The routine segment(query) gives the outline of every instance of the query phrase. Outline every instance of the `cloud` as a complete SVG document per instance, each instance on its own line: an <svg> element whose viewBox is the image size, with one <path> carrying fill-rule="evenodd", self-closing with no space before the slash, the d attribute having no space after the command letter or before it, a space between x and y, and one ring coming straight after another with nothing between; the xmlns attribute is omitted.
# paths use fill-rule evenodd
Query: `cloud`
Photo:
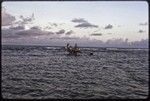
<svg viewBox="0 0 150 101"><path fill-rule="evenodd" d="M73 21L71 22L78 23L87 23L87 21L82 18L76 18L70 21Z"/></svg>
<svg viewBox="0 0 150 101"><path fill-rule="evenodd" d="M59 26L55 23L52 24L56 27Z"/></svg>
<svg viewBox="0 0 150 101"><path fill-rule="evenodd" d="M50 25L56 27L59 25L57 23L53 23L49 22Z"/></svg>
<svg viewBox="0 0 150 101"><path fill-rule="evenodd" d="M92 36L102 36L102 33L94 33L92 34L90 35Z"/></svg>
<svg viewBox="0 0 150 101"><path fill-rule="evenodd" d="M138 33L144 33L146 31L142 30L139 30Z"/></svg>
<svg viewBox="0 0 150 101"><path fill-rule="evenodd" d="M148 48L149 44L149 39L141 39L143 40L132 42L131 45L132 47L141 48Z"/></svg>
<svg viewBox="0 0 150 101"><path fill-rule="evenodd" d="M46 33L44 31L43 33L40 29L39 31L30 29L28 30L20 31L15 34L22 37L38 36L43 35Z"/></svg>
<svg viewBox="0 0 150 101"><path fill-rule="evenodd" d="M23 26L17 26L15 27L9 27L10 29L19 30L24 30L26 28Z"/></svg>
<svg viewBox="0 0 150 101"><path fill-rule="evenodd" d="M26 36L38 36L49 35L54 34L54 32L46 31L40 29L40 27L36 26L34 27L32 27L28 30L26 30L20 31L16 33L17 35Z"/></svg>
<svg viewBox="0 0 150 101"><path fill-rule="evenodd" d="M43 28L45 29L53 29L51 27L47 26L45 27Z"/></svg>
<svg viewBox="0 0 150 101"><path fill-rule="evenodd" d="M18 38L20 37L16 35L16 31L17 32L19 31L15 29L2 29L2 39L5 38Z"/></svg>
<svg viewBox="0 0 150 101"><path fill-rule="evenodd" d="M3 6L2 13L2 26L5 26L12 25L12 24L16 19L14 16L6 12L6 10Z"/></svg>
<svg viewBox="0 0 150 101"><path fill-rule="evenodd" d="M101 29L99 27L98 29L93 32L99 32Z"/></svg>
<svg viewBox="0 0 150 101"><path fill-rule="evenodd" d="M139 23L139 25L144 26L145 26L149 24L146 22L144 23Z"/></svg>
<svg viewBox="0 0 150 101"><path fill-rule="evenodd" d="M31 29L26 30L22 27L19 26L17 27L6 29L2 29L2 38L13 38L11 39L18 38L33 37L38 36L42 36L46 35L46 36L54 34L54 32L46 31L42 30L38 27L37 26L35 27L29 28Z"/></svg>
<svg viewBox="0 0 150 101"><path fill-rule="evenodd" d="M19 26L24 26L26 24L30 24L35 20L34 16L34 12L30 17L25 17L22 15L21 14L19 18L21 18L19 20L14 22L14 24L21 25Z"/></svg>
<svg viewBox="0 0 150 101"><path fill-rule="evenodd" d="M84 19L82 18L76 18L71 21L75 23L80 23L74 27L81 28L95 28L93 27L97 28L98 26L99 25L95 25L90 23Z"/></svg>
<svg viewBox="0 0 150 101"><path fill-rule="evenodd" d="M56 34L61 34L65 33L65 30L63 29L61 31L60 29L57 33L56 31Z"/></svg>
<svg viewBox="0 0 150 101"><path fill-rule="evenodd" d="M78 37L74 37L65 36L61 37L52 37L48 39L55 40L61 40L61 41L65 39L66 40L70 40L74 39L72 40L81 39Z"/></svg>
<svg viewBox="0 0 150 101"><path fill-rule="evenodd" d="M54 32L48 31L47 30L47 34L50 35L54 34Z"/></svg>
<svg viewBox="0 0 150 101"><path fill-rule="evenodd" d="M32 29L38 30L42 29L38 26L34 26L29 29Z"/></svg>
<svg viewBox="0 0 150 101"><path fill-rule="evenodd" d="M82 23L75 26L75 27L84 28L95 28L93 27L98 28L98 26L96 25L91 24L87 22L86 23Z"/></svg>
<svg viewBox="0 0 150 101"><path fill-rule="evenodd" d="M22 19L22 24L26 24L30 23L34 20L35 20L34 16L34 12L31 16L32 17L23 17L23 15L20 16L20 19Z"/></svg>
<svg viewBox="0 0 150 101"><path fill-rule="evenodd" d="M66 35L70 35L74 32L71 30L65 33Z"/></svg>
<svg viewBox="0 0 150 101"><path fill-rule="evenodd" d="M60 39L71 40L76 40L81 38L77 37L65 37L67 36L63 37Z"/></svg>
<svg viewBox="0 0 150 101"><path fill-rule="evenodd" d="M23 45L53 45L51 46L61 45L63 46L67 44L65 43L69 43L74 45L74 43L76 43L80 46L95 47L113 47L130 48L148 48L149 43L149 39L143 39L138 41L130 42L129 43L128 39L121 39L123 38L117 39L110 39L105 42L104 42L100 40L95 40L97 39L91 40L84 38L86 37L81 38L77 37L72 37L68 36L60 37L57 35L55 36L56 35L52 32L50 32L54 34L54 37L53 35L49 37L46 36L49 35L49 32L41 31L41 32L39 31L35 33L30 33L34 31L31 31L31 29L29 30L20 31L12 29L3 29L2 32L2 44L6 44ZM45 37L41 38L43 37L38 38L38 40L34 37L32 36L42 36L45 35ZM17 31L17 35L16 33Z"/></svg>
<svg viewBox="0 0 150 101"><path fill-rule="evenodd" d="M122 39L121 38L117 39L113 38L114 39L110 39L105 42L108 44L112 44L110 45L117 44L123 44L125 41Z"/></svg>
<svg viewBox="0 0 150 101"><path fill-rule="evenodd" d="M109 23L106 27L105 25L105 29L112 29L114 27L110 24Z"/></svg>
<svg viewBox="0 0 150 101"><path fill-rule="evenodd" d="M146 39L143 39L138 41L128 42L128 41L127 37L126 39L118 38L120 39L110 39L103 43L101 46L108 47L116 47L129 48L148 48L148 41L150 40Z"/></svg>

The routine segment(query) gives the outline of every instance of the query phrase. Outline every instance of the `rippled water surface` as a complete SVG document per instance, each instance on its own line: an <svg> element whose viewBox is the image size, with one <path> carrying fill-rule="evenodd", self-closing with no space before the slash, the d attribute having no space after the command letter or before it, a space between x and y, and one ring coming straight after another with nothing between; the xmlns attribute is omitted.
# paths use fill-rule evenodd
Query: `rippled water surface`
<svg viewBox="0 0 150 101"><path fill-rule="evenodd" d="M148 49L133 49L135 50L127 49L111 49L89 48L81 48L82 52L79 56L68 56L66 52L60 47L22 46L3 46L2 49L2 94L3 98L20 99L31 99L35 98L39 99L56 98L90 99L96 98L100 99L121 98L129 98L134 99L143 98L147 98L148 94ZM90 51L91 52L95 53L91 56L89 55Z"/></svg>

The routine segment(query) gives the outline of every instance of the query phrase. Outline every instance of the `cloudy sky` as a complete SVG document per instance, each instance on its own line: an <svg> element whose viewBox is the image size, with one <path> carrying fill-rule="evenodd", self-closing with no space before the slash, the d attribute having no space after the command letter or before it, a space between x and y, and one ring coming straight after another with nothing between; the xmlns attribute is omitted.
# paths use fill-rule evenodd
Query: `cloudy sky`
<svg viewBox="0 0 150 101"><path fill-rule="evenodd" d="M74 1L50 2L47 1L43 2L31 2L27 1L21 2L14 1L10 2L3 2L2 5L2 27L1 25L2 31L2 44L30 45L64 45L69 42L73 44L77 42L79 46L108 46L112 47L116 46L121 47L148 47L148 34L149 34L148 30L149 26L148 19L148 6L147 2L141 1L94 1L90 2L86 1Z"/></svg>

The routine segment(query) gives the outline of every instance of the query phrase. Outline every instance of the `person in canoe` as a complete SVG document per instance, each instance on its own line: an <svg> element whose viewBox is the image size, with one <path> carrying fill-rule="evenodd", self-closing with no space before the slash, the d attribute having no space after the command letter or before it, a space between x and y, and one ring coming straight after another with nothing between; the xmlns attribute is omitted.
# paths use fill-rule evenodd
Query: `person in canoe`
<svg viewBox="0 0 150 101"><path fill-rule="evenodd" d="M67 53L68 51L70 55L75 55L76 57L78 52L79 54L81 52L79 48L78 48L76 43L74 47L73 47L69 45L69 44L68 42L66 49Z"/></svg>

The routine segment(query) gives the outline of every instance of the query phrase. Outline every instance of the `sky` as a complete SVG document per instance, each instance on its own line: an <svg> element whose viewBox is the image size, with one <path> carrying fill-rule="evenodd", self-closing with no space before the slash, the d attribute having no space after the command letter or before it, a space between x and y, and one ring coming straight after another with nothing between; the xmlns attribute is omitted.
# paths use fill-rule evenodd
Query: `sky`
<svg viewBox="0 0 150 101"><path fill-rule="evenodd" d="M43 2L37 1L6 1L2 3L2 27L1 25L2 31L2 44L30 45L57 45L55 46L64 45L68 43L74 44L77 43L82 46L108 46L112 47L116 46L121 47L148 47L149 34L148 30L149 26L148 17L148 3L145 1L86 1L41 1Z"/></svg>

